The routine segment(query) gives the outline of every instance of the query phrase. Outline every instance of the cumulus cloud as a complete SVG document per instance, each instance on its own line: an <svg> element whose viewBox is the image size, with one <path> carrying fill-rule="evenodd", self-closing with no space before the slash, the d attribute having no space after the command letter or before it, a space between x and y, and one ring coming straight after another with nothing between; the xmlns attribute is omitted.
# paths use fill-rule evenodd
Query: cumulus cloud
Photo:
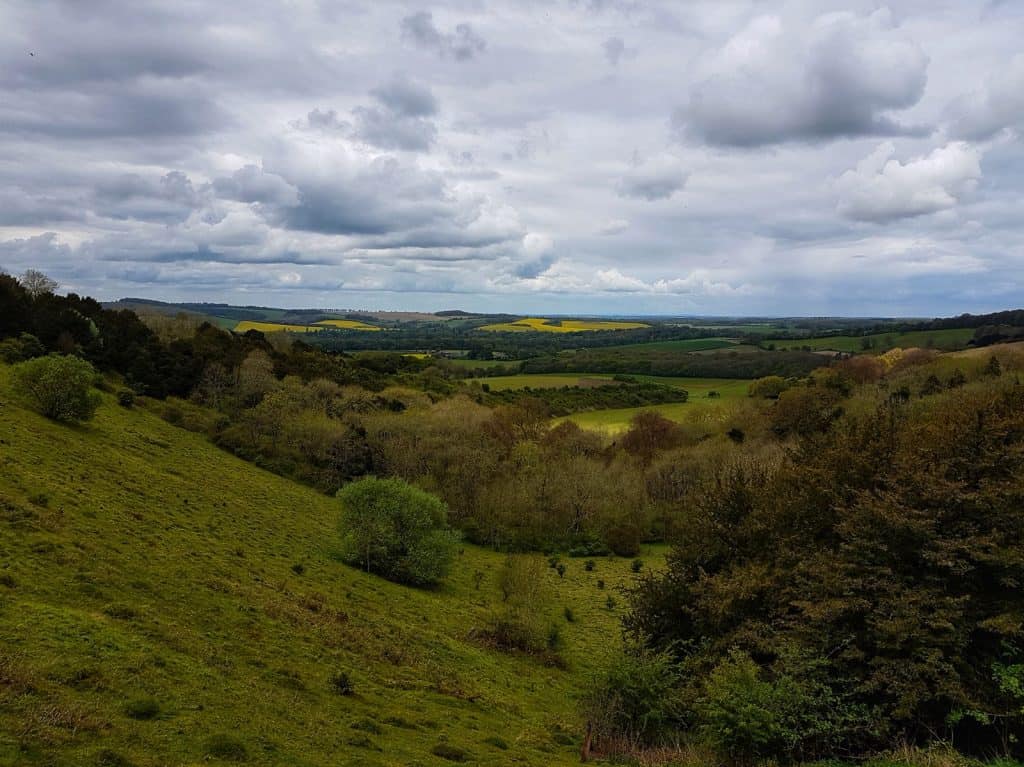
<svg viewBox="0 0 1024 767"><path fill-rule="evenodd" d="M882 8L866 17L847 12L828 13L805 24L796 18L758 16L699 64L700 75L689 90L689 102L674 114L674 125L681 136L720 145L743 147L802 140L824 140L844 136L918 134L921 130L898 123L888 113L913 106L922 97L927 79L928 57L917 43L893 23L889 10Z"/></svg>
<svg viewBox="0 0 1024 767"><path fill-rule="evenodd" d="M649 202L668 199L683 188L687 182L688 176L676 158L668 155L660 155L641 162L635 162L619 181L616 188L620 197L643 200Z"/></svg>
<svg viewBox="0 0 1024 767"><path fill-rule="evenodd" d="M1017 54L1006 67L993 74L990 79L968 95L956 99L947 111L950 122L950 131L953 137L972 140L986 140L1007 128L1019 132L1024 128L1024 54Z"/></svg>
<svg viewBox="0 0 1024 767"><path fill-rule="evenodd" d="M467 23L457 24L452 32L442 32L434 23L432 13L428 11L421 11L401 19L401 29L403 38L422 48L434 51L441 56L449 56L460 61L472 59L486 50L486 41Z"/></svg>
<svg viewBox="0 0 1024 767"><path fill-rule="evenodd" d="M933 213L952 208L966 195L973 190L982 176L979 150L963 142L953 142L934 150L926 156L915 158L903 163L893 158L895 148L892 142L883 142L874 152L859 163L855 169L846 172L837 180L838 208L843 215L855 220L881 223Z"/></svg>

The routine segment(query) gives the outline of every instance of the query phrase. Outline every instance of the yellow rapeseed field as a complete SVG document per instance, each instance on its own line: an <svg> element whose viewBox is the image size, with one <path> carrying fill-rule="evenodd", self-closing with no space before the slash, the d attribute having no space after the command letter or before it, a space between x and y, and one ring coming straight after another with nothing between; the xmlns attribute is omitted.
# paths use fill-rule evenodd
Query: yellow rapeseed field
<svg viewBox="0 0 1024 767"><path fill-rule="evenodd" d="M649 326L643 323L614 321L567 320L561 320L559 324L552 324L551 320L543 318L524 318L513 322L493 324L482 326L480 330L493 331L530 332L529 331L562 333L588 331L624 330L644 328Z"/></svg>

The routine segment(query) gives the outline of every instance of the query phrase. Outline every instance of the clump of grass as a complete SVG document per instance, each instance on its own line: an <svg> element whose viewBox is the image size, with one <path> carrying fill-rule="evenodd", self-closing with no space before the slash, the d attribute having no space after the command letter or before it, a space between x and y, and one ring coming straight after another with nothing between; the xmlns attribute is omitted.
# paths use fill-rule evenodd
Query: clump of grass
<svg viewBox="0 0 1024 767"><path fill-rule="evenodd" d="M377 735L382 734L382 728L375 722L369 719L362 719L350 725L351 729Z"/></svg>
<svg viewBox="0 0 1024 767"><path fill-rule="evenodd" d="M548 564L551 569L555 569L559 566L560 561L559 557L555 555L548 557Z"/></svg>
<svg viewBox="0 0 1024 767"><path fill-rule="evenodd" d="M103 749L97 753L95 763L97 767L133 767L133 763L127 758L117 752L110 749Z"/></svg>
<svg viewBox="0 0 1024 767"><path fill-rule="evenodd" d="M615 599L609 594L606 599L605 606L608 611L613 611L616 607L617 604Z"/></svg>
<svg viewBox="0 0 1024 767"><path fill-rule="evenodd" d="M489 736L483 740L483 743L494 747L500 750L509 750L509 745L505 740L497 736Z"/></svg>
<svg viewBox="0 0 1024 767"><path fill-rule="evenodd" d="M641 559L637 558L632 561L631 565L631 569L633 573L640 573L643 569L644 564Z"/></svg>
<svg viewBox="0 0 1024 767"><path fill-rule="evenodd" d="M469 757L468 753L463 749L446 743L439 743L432 748L431 753L443 759L454 762L465 762Z"/></svg>
<svg viewBox="0 0 1024 767"><path fill-rule="evenodd" d="M597 587L599 590L603 590L605 587L605 581L602 579L598 579L596 583Z"/></svg>
<svg viewBox="0 0 1024 767"><path fill-rule="evenodd" d="M32 495L28 496L28 501L33 505L42 508L48 508L50 501L49 496L44 492L40 492Z"/></svg>
<svg viewBox="0 0 1024 767"><path fill-rule="evenodd" d="M594 571L596 564L593 559L589 559L585 561L584 566L585 571L589 572Z"/></svg>
<svg viewBox="0 0 1024 767"><path fill-rule="evenodd" d="M209 737L206 741L204 750L209 757L234 762L243 762L248 760L248 752L244 743L235 737L225 734L216 734Z"/></svg>
<svg viewBox="0 0 1024 767"><path fill-rule="evenodd" d="M558 563L555 568L560 578L564 578L565 573L566 571L566 567L564 563Z"/></svg>
<svg viewBox="0 0 1024 767"><path fill-rule="evenodd" d="M573 611L570 607L564 607L564 616L567 622L572 623L576 621L575 615Z"/></svg>
<svg viewBox="0 0 1024 767"><path fill-rule="evenodd" d="M125 705L125 714L132 719L141 720L152 720L158 716L160 712L160 706L158 702L151 698L143 698L130 701Z"/></svg>
<svg viewBox="0 0 1024 767"><path fill-rule="evenodd" d="M132 606L121 604L112 604L103 608L103 612L110 617L120 620L132 620L138 617L138 613Z"/></svg>
<svg viewBox="0 0 1024 767"><path fill-rule="evenodd" d="M291 571L295 574L301 576L305 571L305 566L301 563L296 563L291 566Z"/></svg>
<svg viewBox="0 0 1024 767"><path fill-rule="evenodd" d="M331 687L335 693L344 696L352 695L354 691L354 687L351 678L347 671L337 671L331 675L329 682Z"/></svg>

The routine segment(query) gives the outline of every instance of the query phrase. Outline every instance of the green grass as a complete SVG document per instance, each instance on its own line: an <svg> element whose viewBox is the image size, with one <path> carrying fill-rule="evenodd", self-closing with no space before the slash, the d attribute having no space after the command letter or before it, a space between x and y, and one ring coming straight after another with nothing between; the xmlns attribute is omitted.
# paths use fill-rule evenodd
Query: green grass
<svg viewBox="0 0 1024 767"><path fill-rule="evenodd" d="M613 435L627 430L631 420L638 412L653 410L672 420L680 422L714 422L726 418L733 410L737 402L746 399L750 381L741 379L718 379L671 377L635 376L640 380L658 382L683 388L690 392L687 403L672 403L642 407L599 410L577 413L557 420L572 420L583 428L604 432ZM708 397L708 393L714 391L720 395L716 398Z"/></svg>
<svg viewBox="0 0 1024 767"><path fill-rule="evenodd" d="M462 358L456 359L449 359L448 362L457 367L471 369L487 369L499 367L505 367L516 368L522 363L517 360L508 360L504 361L496 360L474 360Z"/></svg>
<svg viewBox="0 0 1024 767"><path fill-rule="evenodd" d="M963 349L974 334L974 328L957 328L931 331L914 331L903 333L885 333L866 336L876 344L869 352L883 352L891 348L929 347L941 350ZM808 346L814 350L830 350L846 352L859 352L863 350L863 336L832 336L792 340L775 340L766 342L774 345L779 349L801 348Z"/></svg>
<svg viewBox="0 0 1024 767"><path fill-rule="evenodd" d="M433 752L442 742L464 751L475 764L577 764L580 726L575 704L587 674L619 643L618 613L604 609L606 595L634 578L625 559L599 559L595 572L585 572L582 561L568 559L565 579L545 569L556 596L552 617L571 607L576 622L561 621L568 670L545 667L535 659L498 653L471 639L499 598L496 581L502 555L465 545L447 581L435 591L404 588L350 568L335 559L337 501L243 462L142 409L124 410L107 394L95 420L79 428L55 424L21 407L11 395L8 368L0 370L0 764L97 765L104 750L138 765L196 764L243 749L247 763L259 765L445 765ZM352 695L338 695L329 681L340 670L350 674ZM644 556L652 566L663 560L661 549L649 549ZM491 745L496 736L509 745L506 751ZM475 572L484 573L480 590L474 587Z"/></svg>

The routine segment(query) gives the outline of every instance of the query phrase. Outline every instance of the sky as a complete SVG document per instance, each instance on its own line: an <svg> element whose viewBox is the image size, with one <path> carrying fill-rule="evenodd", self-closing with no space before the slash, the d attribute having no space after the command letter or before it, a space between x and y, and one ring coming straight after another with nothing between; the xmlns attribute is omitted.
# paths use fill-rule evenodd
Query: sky
<svg viewBox="0 0 1024 767"><path fill-rule="evenodd" d="M613 314L943 316L1024 306L1024 3L1007 0L793 0L456 0L428 3L381 0L5 0L0 6L0 268L12 274L40 268L68 290L110 301L124 296L293 307Z"/></svg>

